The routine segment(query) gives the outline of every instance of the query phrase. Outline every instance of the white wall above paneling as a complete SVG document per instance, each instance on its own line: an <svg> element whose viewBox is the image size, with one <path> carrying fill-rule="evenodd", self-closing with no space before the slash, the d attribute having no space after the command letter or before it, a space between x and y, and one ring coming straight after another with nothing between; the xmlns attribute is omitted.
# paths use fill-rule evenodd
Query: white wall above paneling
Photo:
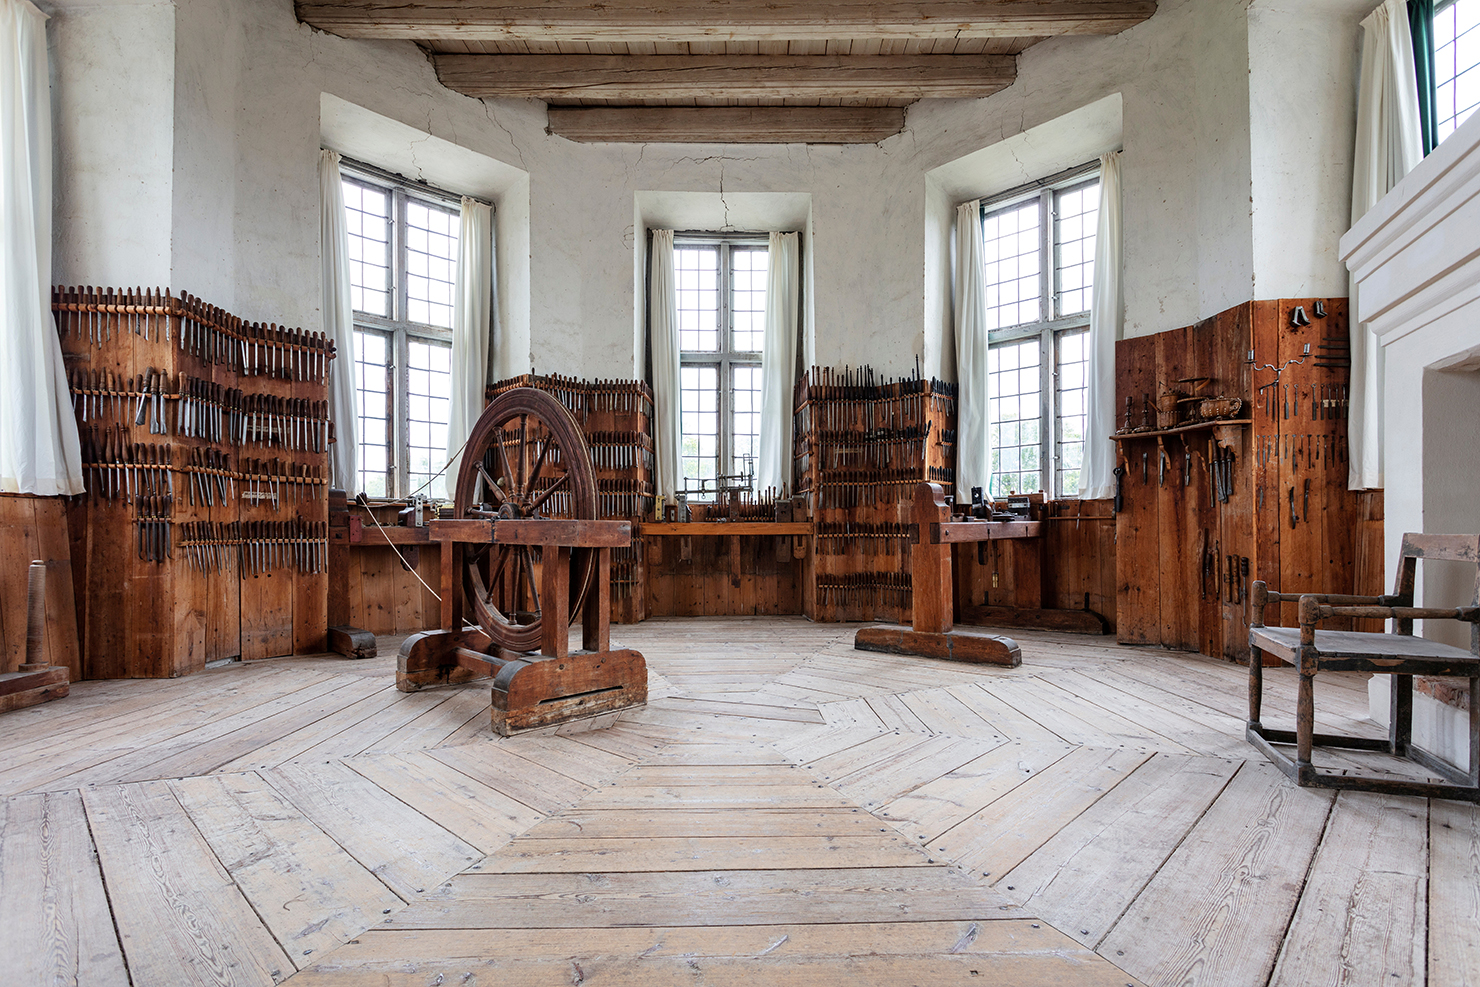
<svg viewBox="0 0 1480 987"><path fill-rule="evenodd" d="M1308 155L1284 152L1293 132L1259 125L1250 108L1251 38L1258 37L1258 58L1293 64L1311 61L1308 32L1279 28L1279 17L1329 31L1328 47L1353 49L1357 41L1338 0L1323 0L1320 14L1299 15L1246 0L1162 0L1154 17L1112 37L1056 37L1019 55L1017 82L989 98L922 100L909 107L904 132L873 145L576 144L546 132L544 104L533 100L478 100L442 88L425 54L409 41L348 40L297 23L292 0L225 0L137 5L55 0L52 22L58 115L58 279L97 283L154 283L188 276L188 287L249 317L317 327L319 298L316 156L321 140L354 157L496 201L499 211L500 316L505 335L494 343L499 372L539 369L592 377L631 373L640 363L641 237L662 211L730 224L768 229L765 209L749 218L750 203L806 202L812 312L808 359L831 365L871 363L886 373L907 372L922 357L927 371L950 375L949 229L954 201L1001 190L1119 144L1125 152L1126 334L1139 335L1185 325L1254 296L1261 187L1252 160L1288 160L1291 175L1320 194L1279 200L1278 213L1314 240L1326 235L1332 198L1350 195L1331 168L1305 172ZM1334 62L1304 85L1308 103L1340 105L1350 84ZM1320 143L1351 144L1335 112Z"/></svg>

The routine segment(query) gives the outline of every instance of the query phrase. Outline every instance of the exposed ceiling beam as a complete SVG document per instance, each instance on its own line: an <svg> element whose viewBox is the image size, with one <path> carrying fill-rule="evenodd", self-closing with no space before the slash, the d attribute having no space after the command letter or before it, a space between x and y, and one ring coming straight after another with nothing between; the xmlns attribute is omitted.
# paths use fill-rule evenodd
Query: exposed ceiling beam
<svg viewBox="0 0 1480 987"><path fill-rule="evenodd" d="M873 143L899 132L904 126L904 108L846 107L550 107L547 112L549 132L577 142L732 143Z"/></svg>
<svg viewBox="0 0 1480 987"><path fill-rule="evenodd" d="M433 57L438 77L445 87L475 97L644 100L652 99L889 98L966 98L986 96L1013 84L1016 57L999 55L811 56L716 55L712 56L508 55L439 54Z"/></svg>
<svg viewBox="0 0 1480 987"><path fill-rule="evenodd" d="M548 42L763 41L850 39L947 39L1117 33L1151 17L1157 0L779 0L453 0L296 0L297 18L315 27L344 37Z"/></svg>

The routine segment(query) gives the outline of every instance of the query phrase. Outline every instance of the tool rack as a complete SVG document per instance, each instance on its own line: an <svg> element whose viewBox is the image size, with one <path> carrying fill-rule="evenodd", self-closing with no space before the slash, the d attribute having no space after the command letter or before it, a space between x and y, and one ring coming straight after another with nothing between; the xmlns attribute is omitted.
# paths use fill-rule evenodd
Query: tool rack
<svg viewBox="0 0 1480 987"><path fill-rule="evenodd" d="M1346 298L1250 301L1193 326L1116 343L1120 510L1117 516L1117 635L1123 643L1154 644L1246 661L1251 585L1257 579L1279 593L1379 593L1382 579L1382 494L1348 491L1347 423L1350 368ZM1156 412L1158 399L1203 381L1201 392L1239 400L1238 412L1200 421L1187 403L1166 418ZM1273 624L1294 625L1297 617L1291 604Z"/></svg>
<svg viewBox="0 0 1480 987"><path fill-rule="evenodd" d="M56 287L53 308L79 428L86 493L72 500L68 512L84 678L177 676L201 669L210 661L240 656L247 659L323 651L326 625L328 447L333 438L328 416L327 379L335 348L323 334L246 321L191 296L158 289Z"/></svg>
<svg viewBox="0 0 1480 987"><path fill-rule="evenodd" d="M818 536L804 587L804 613L818 621L880 620L905 624L912 616L910 516L916 488L922 480L954 487L957 385L919 375L887 380L868 367L838 369L814 367L801 378L794 393L794 490L807 497Z"/></svg>
<svg viewBox="0 0 1480 987"><path fill-rule="evenodd" d="M650 384L635 380L582 380L554 375L540 375L533 373L495 382L485 392L489 401L515 387L531 387L552 394L568 409L582 429L597 477L599 515L602 519L638 521L653 516L655 449L653 434L653 398ZM646 562L642 539L633 539L629 544L611 548L611 619L618 623L637 623L647 616L645 585Z"/></svg>

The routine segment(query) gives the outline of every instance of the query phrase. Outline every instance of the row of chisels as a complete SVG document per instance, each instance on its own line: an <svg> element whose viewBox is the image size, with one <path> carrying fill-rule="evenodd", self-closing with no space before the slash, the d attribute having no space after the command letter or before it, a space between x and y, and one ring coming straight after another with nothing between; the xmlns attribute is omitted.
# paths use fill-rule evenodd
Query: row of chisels
<svg viewBox="0 0 1480 987"><path fill-rule="evenodd" d="M859 554L866 556L900 556L900 565L909 565L915 533L912 525L902 523L840 522L819 522L814 526L817 555L836 556Z"/></svg>
<svg viewBox="0 0 1480 987"><path fill-rule="evenodd" d="M914 495L914 489L921 481L918 471L890 470L836 470L824 474L817 492L818 506L825 509L866 507L911 501Z"/></svg>
<svg viewBox="0 0 1480 987"><path fill-rule="evenodd" d="M322 453L328 450L329 430L328 402L252 393L182 374L175 380L151 367L142 374L126 376L107 371L73 370L69 376L75 411L83 424L102 419L137 426L147 425L151 434L167 434L235 445L258 444L295 451Z"/></svg>
<svg viewBox="0 0 1480 987"><path fill-rule="evenodd" d="M168 494L150 494L137 496L134 501L136 509L135 520L137 551L138 558L142 561L162 563L173 557L171 545L171 520L173 509L173 496Z"/></svg>
<svg viewBox="0 0 1480 987"><path fill-rule="evenodd" d="M818 601L821 605L908 608L912 605L912 579L908 573L874 572L830 575L818 574L816 581Z"/></svg>
<svg viewBox="0 0 1480 987"><path fill-rule="evenodd" d="M1346 384L1296 385L1281 384L1277 381L1266 385L1260 389L1260 400L1265 416L1271 419L1296 420L1307 418L1312 421L1344 420L1348 417L1349 401L1348 388Z"/></svg>
<svg viewBox="0 0 1480 987"><path fill-rule="evenodd" d="M198 571L214 573L229 571L234 567L243 575L257 576L288 567L306 575L326 572L328 557L328 522L299 519L289 521L183 522L179 524L180 541L176 547Z"/></svg>
<svg viewBox="0 0 1480 987"><path fill-rule="evenodd" d="M608 412L619 414L643 414L651 418L653 411L653 393L650 385L644 381L603 379L591 381L557 375L539 375L531 373L499 382L488 389L485 396L490 400L512 387L532 387L549 393L562 403L579 421L584 421L591 413Z"/></svg>
<svg viewBox="0 0 1480 987"><path fill-rule="evenodd" d="M245 376L264 376L282 380L324 382L336 347L324 333L263 323L248 323L188 294L173 296L168 289L69 287L58 286L53 288L52 307L61 338L99 347L109 344L124 332L174 345L206 364L229 366Z"/></svg>
<svg viewBox="0 0 1480 987"><path fill-rule="evenodd" d="M142 497L174 492L172 446L149 443L132 443L128 441L128 430L123 426L109 427L99 431L95 426L79 433L81 457L87 488L95 499L99 497L131 503Z"/></svg>

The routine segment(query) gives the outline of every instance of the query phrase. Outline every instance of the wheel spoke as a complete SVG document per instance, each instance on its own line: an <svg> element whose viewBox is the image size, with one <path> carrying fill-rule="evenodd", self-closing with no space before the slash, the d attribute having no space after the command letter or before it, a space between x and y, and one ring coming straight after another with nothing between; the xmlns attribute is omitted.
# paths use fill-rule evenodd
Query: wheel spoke
<svg viewBox="0 0 1480 987"><path fill-rule="evenodd" d="M529 514L533 515L554 493L567 483L570 477L570 473L565 473L548 488L545 491L528 509Z"/></svg>
<svg viewBox="0 0 1480 987"><path fill-rule="evenodd" d="M527 432L528 414L520 414L519 447L517 457L517 477L514 488L522 498L522 492L524 488L524 480L526 464Z"/></svg>
<svg viewBox="0 0 1480 987"><path fill-rule="evenodd" d="M494 442L502 468L502 476L507 479L513 479L513 473L510 467L503 439L504 437L502 427L495 429Z"/></svg>
<svg viewBox="0 0 1480 987"><path fill-rule="evenodd" d="M477 470L485 485L499 501L502 505L509 502L509 498L497 485L485 470L483 465L480 461L477 465Z"/></svg>
<svg viewBox="0 0 1480 987"><path fill-rule="evenodd" d="M530 592L534 602L534 612L542 612L538 590L532 564L529 555L529 546L520 545L518 549L521 561L521 567L528 581Z"/></svg>
<svg viewBox="0 0 1480 987"><path fill-rule="evenodd" d="M541 444L534 466L520 492L520 501L526 501L533 495L533 491L551 444L551 439L547 436Z"/></svg>

